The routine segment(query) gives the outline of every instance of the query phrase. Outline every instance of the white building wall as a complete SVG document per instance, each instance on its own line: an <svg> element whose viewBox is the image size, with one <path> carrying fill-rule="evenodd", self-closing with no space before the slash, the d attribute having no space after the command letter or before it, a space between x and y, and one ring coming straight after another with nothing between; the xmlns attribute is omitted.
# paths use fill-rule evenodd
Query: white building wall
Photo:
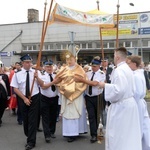
<svg viewBox="0 0 150 150"><path fill-rule="evenodd" d="M22 34L3 51L6 52L11 52L15 51L20 54L21 53L23 49L22 45L25 44L35 44L39 45L41 38L42 26L42 22L35 22L33 23L24 23L14 24L0 25L0 50L1 50L18 35L22 30ZM50 26L48 26L47 31L45 38L45 43L58 43L60 42L61 44L66 43L67 46L70 42L69 35L68 36L69 31L75 32L76 34L74 42L78 42L80 46L82 42L87 43L92 41L94 43L91 45L95 46L92 48L96 48L96 44L95 42L100 40L99 34L99 28L97 27L83 26L77 25L57 24L53 24ZM137 35L126 36L122 35L124 36L119 36L119 39L126 39L130 40L135 39L139 40L141 36ZM12 56L11 57L11 63L13 63L20 60L18 55L14 55ZM115 36L105 37L104 35L103 40L114 41L116 37ZM149 57L150 56L145 54L143 55L145 60L148 61ZM149 38L150 36L150 35L142 35L142 38Z"/></svg>

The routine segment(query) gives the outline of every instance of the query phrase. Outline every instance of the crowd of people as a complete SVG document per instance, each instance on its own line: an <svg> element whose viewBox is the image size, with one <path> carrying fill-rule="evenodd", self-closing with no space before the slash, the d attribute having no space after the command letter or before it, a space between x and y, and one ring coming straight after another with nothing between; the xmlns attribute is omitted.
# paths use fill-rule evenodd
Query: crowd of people
<svg viewBox="0 0 150 150"><path fill-rule="evenodd" d="M36 135L37 131L41 131L39 127L40 119L41 117L45 142L50 144L51 138L56 138L55 134L56 130L56 123L59 119L59 113L62 117L62 135L67 138L67 142L73 142L81 134L85 134L88 132L87 119L88 114L89 128L91 137L90 142L93 143L97 141L99 124L102 123L105 131L106 128L105 137L105 150L150 150L150 120L145 99L146 91L150 91L150 86L149 82L150 78L150 65L146 63L142 63L141 57L132 55L128 57L126 48L120 47L114 51L114 64L107 59L102 60L99 56L94 57L91 63L83 66L76 63L76 55L71 53L66 54L66 63L62 65L56 64L50 60L43 63L43 66L37 66L32 64L32 58L28 54L23 56L20 58L21 62L16 62L14 66L6 69L1 61L0 64L0 127L2 124L3 113L8 106L13 115L17 115L17 121L19 125L23 125L24 133L27 138L25 149L30 150L36 146Z"/></svg>

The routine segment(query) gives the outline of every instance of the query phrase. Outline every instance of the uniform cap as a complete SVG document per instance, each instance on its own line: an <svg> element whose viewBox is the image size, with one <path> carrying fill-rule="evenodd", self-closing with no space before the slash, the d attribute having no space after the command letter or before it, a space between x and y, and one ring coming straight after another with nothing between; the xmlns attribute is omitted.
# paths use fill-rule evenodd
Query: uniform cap
<svg viewBox="0 0 150 150"><path fill-rule="evenodd" d="M97 56L92 60L91 64L92 62L92 66L96 66L101 64L101 60L99 56Z"/></svg>
<svg viewBox="0 0 150 150"><path fill-rule="evenodd" d="M44 62L44 66L48 66L53 65L53 61L51 60Z"/></svg>
<svg viewBox="0 0 150 150"><path fill-rule="evenodd" d="M32 59L29 54L27 54L23 56L19 59L22 61L32 61Z"/></svg>

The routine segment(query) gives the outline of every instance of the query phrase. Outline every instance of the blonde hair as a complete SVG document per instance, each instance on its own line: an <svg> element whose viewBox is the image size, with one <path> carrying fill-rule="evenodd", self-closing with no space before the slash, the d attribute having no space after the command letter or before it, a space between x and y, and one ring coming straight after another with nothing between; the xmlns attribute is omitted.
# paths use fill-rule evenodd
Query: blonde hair
<svg viewBox="0 0 150 150"><path fill-rule="evenodd" d="M131 62L135 63L137 67L140 67L141 65L142 59L141 61L141 56L132 55L131 57L130 55L130 58Z"/></svg>

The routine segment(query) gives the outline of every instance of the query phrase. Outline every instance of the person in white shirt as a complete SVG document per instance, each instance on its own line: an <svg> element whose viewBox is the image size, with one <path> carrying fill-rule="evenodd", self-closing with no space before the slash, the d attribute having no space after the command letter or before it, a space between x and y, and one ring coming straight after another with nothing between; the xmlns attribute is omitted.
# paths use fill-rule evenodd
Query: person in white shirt
<svg viewBox="0 0 150 150"><path fill-rule="evenodd" d="M39 76L39 77L44 83L42 87L40 87L41 91L41 109L42 121L44 133L45 139L45 140L48 144L50 142L50 138L55 138L55 135L54 135L56 128L57 113L58 103L58 91L56 87L57 86L52 85L52 82L55 76L55 74L53 72L53 60L52 62L51 60L44 63L44 70L45 70L44 74Z"/></svg>
<svg viewBox="0 0 150 150"><path fill-rule="evenodd" d="M14 74L11 83L11 85L14 89L14 91L23 101L24 102L22 107L23 121L24 132L27 137L27 144L25 145L25 149L28 150L30 150L35 147L36 141L37 124L38 116L39 100L39 86L37 81L34 82L33 87L32 94L31 92L30 94L32 85L34 78L35 70L31 68L32 62L32 58L29 56L31 55L26 54L20 58L22 62L22 70ZM31 99L30 97L31 95Z"/></svg>
<svg viewBox="0 0 150 150"><path fill-rule="evenodd" d="M150 150L150 120L147 108L147 104L144 98L146 95L146 84L144 74L144 70L142 69L140 69L141 61L141 57L139 56L129 56L127 60L127 62L130 68L133 70L135 83L135 90L134 97L137 103L138 107L140 120L141 130L142 150Z"/></svg>
<svg viewBox="0 0 150 150"><path fill-rule="evenodd" d="M100 65L101 61L99 55L92 60L92 71L88 72L87 71L87 76L88 80L79 77L75 77L75 80L78 82L86 83L88 85L86 90L85 92L85 96L86 106L88 113L88 117L90 126L90 130L91 140L90 138L91 143L93 143L97 141L97 132L99 123L98 116L98 96L102 93L103 89L100 89L98 85L98 84L100 81L104 82L105 80L105 76L104 72L100 70Z"/></svg>
<svg viewBox="0 0 150 150"><path fill-rule="evenodd" d="M102 82L99 83L100 88L105 88L105 100L111 102L111 104L108 109L106 128L106 131L105 150L142 150L141 137L140 126L139 115L137 106L136 102L134 98L135 89L135 85L133 73L129 66L126 63L127 52L126 48L123 47L117 48L114 53L114 62L116 66L116 69L115 69L111 78L111 84L106 83Z"/></svg>

